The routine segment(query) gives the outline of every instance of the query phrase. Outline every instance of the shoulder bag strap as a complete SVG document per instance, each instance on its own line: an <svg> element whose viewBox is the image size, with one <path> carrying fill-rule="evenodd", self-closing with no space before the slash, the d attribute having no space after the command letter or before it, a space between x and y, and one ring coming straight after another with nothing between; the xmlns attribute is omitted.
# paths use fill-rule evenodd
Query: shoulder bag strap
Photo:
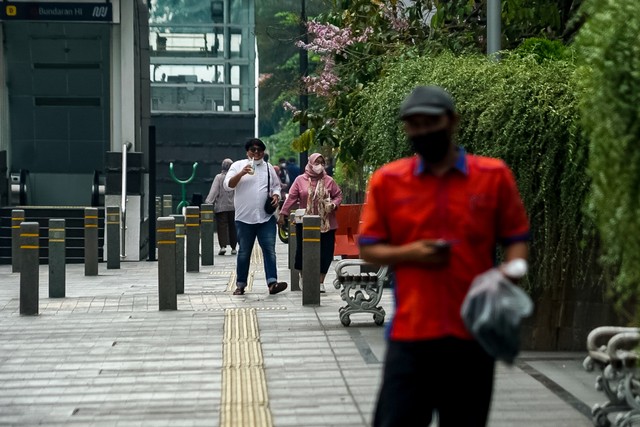
<svg viewBox="0 0 640 427"><path fill-rule="evenodd" d="M267 168L268 182L267 189L268 197L270 197L270 172L269 165L270 165L267 161L266 166L267 164Z"/></svg>

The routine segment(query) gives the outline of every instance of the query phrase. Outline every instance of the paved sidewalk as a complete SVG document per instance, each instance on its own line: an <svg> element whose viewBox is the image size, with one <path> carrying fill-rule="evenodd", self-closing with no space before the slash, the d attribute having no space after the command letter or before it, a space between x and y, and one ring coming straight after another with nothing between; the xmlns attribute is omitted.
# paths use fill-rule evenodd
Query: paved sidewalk
<svg viewBox="0 0 640 427"><path fill-rule="evenodd" d="M370 425L385 349L383 328L375 326L370 315L353 316L350 328L341 326L337 309L343 305L338 292L331 284L334 272L327 277L327 290L319 307L301 307L301 293L288 290L278 295L268 295L259 253L252 260L253 285L243 297L231 295L235 278L235 256L216 256L214 267L201 267L201 272L186 274L184 295L178 295L178 311L158 312L157 262L123 263L121 270L108 270L101 262L98 277L84 277L83 265L68 265L66 299L48 299L48 266L40 267L40 316L19 316L19 275L11 273L11 266L0 266L0 425L211 426L365 426ZM525 353L516 367L499 366L490 426L592 426L585 413L593 403L605 400L593 388L595 377L581 369L582 354L559 354ZM285 244L277 244L280 280L289 280ZM389 292L381 300L388 317L393 311ZM462 411L468 398L461 383L459 400ZM444 365L433 369L453 369Z"/></svg>

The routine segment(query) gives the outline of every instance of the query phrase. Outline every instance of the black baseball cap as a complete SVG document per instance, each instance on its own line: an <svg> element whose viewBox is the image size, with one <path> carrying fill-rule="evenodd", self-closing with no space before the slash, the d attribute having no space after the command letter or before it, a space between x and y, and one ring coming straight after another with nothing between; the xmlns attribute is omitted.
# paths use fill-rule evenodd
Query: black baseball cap
<svg viewBox="0 0 640 427"><path fill-rule="evenodd" d="M447 113L455 113L455 107L453 98L449 93L439 86L418 86L407 96L401 105L400 110L400 119L403 120L410 116L418 114L431 115L441 115Z"/></svg>

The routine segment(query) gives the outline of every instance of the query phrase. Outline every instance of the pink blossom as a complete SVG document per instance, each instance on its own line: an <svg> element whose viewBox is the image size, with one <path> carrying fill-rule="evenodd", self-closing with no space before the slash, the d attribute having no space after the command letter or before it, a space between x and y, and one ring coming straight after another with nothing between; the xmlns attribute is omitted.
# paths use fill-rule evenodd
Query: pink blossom
<svg viewBox="0 0 640 427"><path fill-rule="evenodd" d="M299 111L296 106L287 101L284 101L283 103L283 107L285 111L290 111L294 114L298 113Z"/></svg>
<svg viewBox="0 0 640 427"><path fill-rule="evenodd" d="M295 44L297 46L320 55L323 66L322 70L318 76L311 76L303 78L309 92L321 96L328 97L340 93L334 89L340 81L334 70L335 63L334 56L339 55L347 59L348 56L347 49L354 44L366 42L374 30L370 27L365 28L359 36L354 36L353 31L351 27L340 28L331 24L323 24L312 20L307 23L307 30L313 37L311 42L307 43L300 41Z"/></svg>
<svg viewBox="0 0 640 427"><path fill-rule="evenodd" d="M387 3L380 3L379 5L382 16L389 22L393 30L400 32L405 31L409 28L409 22L404 11L404 6L400 1L394 6Z"/></svg>

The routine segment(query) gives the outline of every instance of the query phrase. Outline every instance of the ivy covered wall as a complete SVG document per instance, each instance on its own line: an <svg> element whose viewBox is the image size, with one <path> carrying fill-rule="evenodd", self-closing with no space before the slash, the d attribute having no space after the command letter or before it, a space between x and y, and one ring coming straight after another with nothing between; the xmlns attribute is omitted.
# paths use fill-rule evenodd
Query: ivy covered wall
<svg viewBox="0 0 640 427"><path fill-rule="evenodd" d="M593 222L585 212L591 182L586 171L589 147L580 127L574 63L570 60L544 60L537 56L515 52L496 62L474 55L457 56L449 53L419 57L390 65L384 77L363 91L358 108L352 111L351 120L364 147L363 159L365 163L376 166L410 153L398 117L398 108L402 100L417 84L434 84L443 86L454 95L461 118L458 143L473 153L502 158L513 170L530 218L532 233L530 273L526 285L537 303L534 322L525 341L529 348L582 349L589 329L612 321L612 313L605 300L606 291L605 276L599 266L599 243Z"/></svg>

